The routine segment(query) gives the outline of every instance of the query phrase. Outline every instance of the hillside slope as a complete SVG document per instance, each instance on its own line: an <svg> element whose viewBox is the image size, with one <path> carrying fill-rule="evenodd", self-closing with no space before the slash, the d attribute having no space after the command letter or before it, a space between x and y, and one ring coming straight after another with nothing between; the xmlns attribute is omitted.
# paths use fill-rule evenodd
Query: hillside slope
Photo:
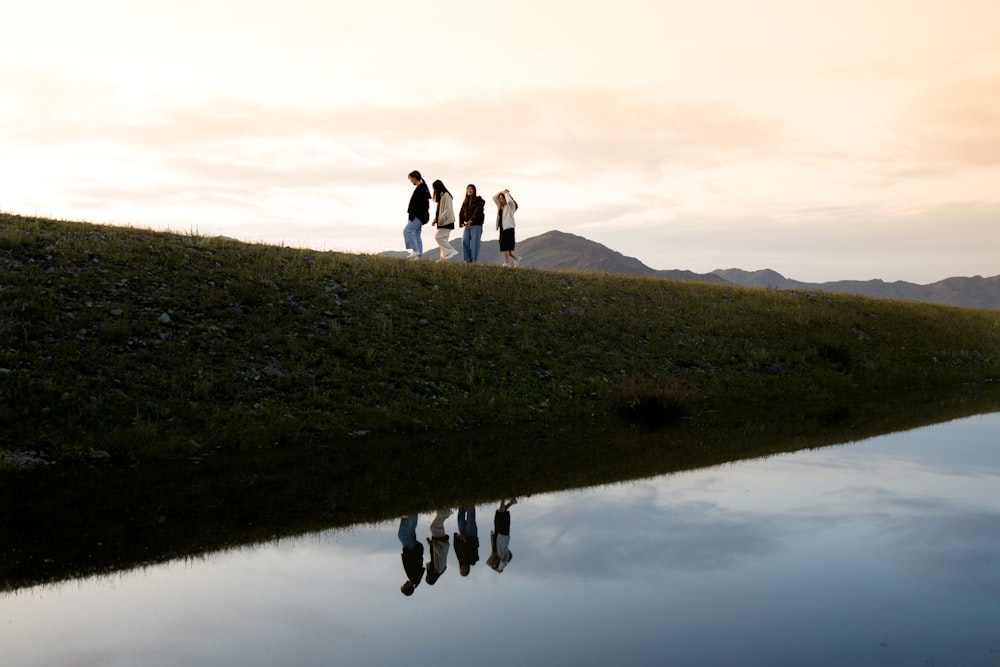
<svg viewBox="0 0 1000 667"><path fill-rule="evenodd" d="M0 220L0 449L50 460L97 457L197 456L199 452L250 448L331 446L379 433L448 432L498 425L576 421L638 411L658 403L700 425L750 414L795 418L826 415L880 392L1000 378L1000 320L996 313L832 294L808 294L619 275L431 263L286 248L132 229L4 216Z"/></svg>

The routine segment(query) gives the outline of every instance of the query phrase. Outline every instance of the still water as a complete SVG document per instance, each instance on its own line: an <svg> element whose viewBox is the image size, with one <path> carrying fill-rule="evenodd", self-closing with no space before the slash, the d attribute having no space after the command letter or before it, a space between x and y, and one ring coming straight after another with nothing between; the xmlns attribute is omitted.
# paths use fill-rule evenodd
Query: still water
<svg viewBox="0 0 1000 667"><path fill-rule="evenodd" d="M405 580L398 521L327 532L123 573L0 594L0 664L5 666L108 665L570 665L1000 665L1000 412L855 443L586 490L519 498L509 512L509 563L489 566L496 504L476 507L480 560L462 577L454 548L459 508L418 514L415 535L424 547L422 562L435 569L427 539L436 517L450 540L445 569L432 585L424 575L409 598L400 589Z"/></svg>

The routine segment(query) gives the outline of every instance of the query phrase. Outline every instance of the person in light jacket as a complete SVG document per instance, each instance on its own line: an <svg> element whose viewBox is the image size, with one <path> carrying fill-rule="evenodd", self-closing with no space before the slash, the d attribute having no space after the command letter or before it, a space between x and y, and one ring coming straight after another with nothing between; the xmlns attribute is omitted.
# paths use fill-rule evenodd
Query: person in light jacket
<svg viewBox="0 0 1000 667"><path fill-rule="evenodd" d="M430 192L419 171L412 171L408 176L410 181L415 187L412 193L408 207L407 224L404 228L404 244L409 253L407 259L419 258L423 254L423 249L421 237L422 225L427 223L429 219L429 206Z"/></svg>
<svg viewBox="0 0 1000 667"><path fill-rule="evenodd" d="M431 537L426 540L430 549L431 558L426 565L426 581L428 585L434 585L447 568L447 561L450 548L449 538L444 526L445 520L452 514L452 510L439 510L430 526Z"/></svg>
<svg viewBox="0 0 1000 667"><path fill-rule="evenodd" d="M433 224L438 230L435 237L440 249L439 263L445 261L456 255L457 251L449 243L450 234L455 225L455 216L452 196L441 180L435 180L432 185L433 189L433 200L438 204Z"/></svg>
<svg viewBox="0 0 1000 667"><path fill-rule="evenodd" d="M459 223L463 230L463 258L465 262L476 262L478 259L485 215L484 212L485 202L483 198L477 195L477 187L473 184L469 184L466 191L466 195L460 210Z"/></svg>
<svg viewBox="0 0 1000 667"><path fill-rule="evenodd" d="M497 222L497 229L500 233L499 246L504 258L503 267L517 266L520 258L514 253L515 243L515 221L514 214L518 208L517 203L510 194L509 188L494 195L493 200L498 207ZM510 263L513 258L513 264Z"/></svg>

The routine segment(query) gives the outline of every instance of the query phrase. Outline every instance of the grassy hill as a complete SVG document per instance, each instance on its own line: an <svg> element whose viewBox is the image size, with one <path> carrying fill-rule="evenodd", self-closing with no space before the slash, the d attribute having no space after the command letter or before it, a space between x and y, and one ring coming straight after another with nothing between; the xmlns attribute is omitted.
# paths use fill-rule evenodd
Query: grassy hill
<svg viewBox="0 0 1000 667"><path fill-rule="evenodd" d="M1000 313L835 294L757 289L626 276L419 262L250 244L196 236L1 215L0 230L0 449L8 466L19 461L197 459L209 452L351 446L382 434L474 432L478 429L517 429L616 417L654 422L680 418L696 426L751 419L829 419L874 396L916 388L942 388L1000 377Z"/></svg>

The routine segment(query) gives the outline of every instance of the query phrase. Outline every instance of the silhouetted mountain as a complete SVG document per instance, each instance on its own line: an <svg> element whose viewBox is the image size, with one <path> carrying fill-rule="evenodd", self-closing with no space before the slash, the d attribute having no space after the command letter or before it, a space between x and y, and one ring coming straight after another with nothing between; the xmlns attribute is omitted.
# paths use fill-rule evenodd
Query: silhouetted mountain
<svg viewBox="0 0 1000 667"><path fill-rule="evenodd" d="M551 231L524 241L520 246L526 258L530 257L530 265L557 269L591 271L621 274L654 276L657 272L635 258L625 256L598 243L577 235L556 231Z"/></svg>
<svg viewBox="0 0 1000 667"><path fill-rule="evenodd" d="M723 270L721 269L711 272L716 275L731 283L743 286L782 289L800 289L800 284L786 278L775 271L767 269L750 272L735 268Z"/></svg>
<svg viewBox="0 0 1000 667"><path fill-rule="evenodd" d="M748 271L736 268L716 270L705 275L685 270L654 270L635 258L626 256L603 245L577 235L558 231L551 231L518 242L516 253L522 257L522 266L549 269L588 271L656 277L678 280L723 283L750 287L850 293L874 297L938 303L977 308L1000 309L1000 275L988 278L979 276L950 278L927 285L899 281L888 283L879 279L863 281L848 280L819 283L807 283L788 278L771 269ZM479 263L498 263L502 262L496 237L482 240ZM436 260L440 253L429 234L422 261ZM461 236L457 233L451 244L461 253ZM382 256L405 257L406 252L383 252ZM459 254L452 262L462 261Z"/></svg>
<svg viewBox="0 0 1000 667"><path fill-rule="evenodd" d="M917 284L903 281L887 282L877 279L865 281L848 280L819 283L808 283L786 278L772 269L751 272L738 269L714 270L714 274L734 284L745 286L785 289L814 290L849 293L875 297L947 304L968 307L993 309L1000 308L1000 275L989 278L978 277L954 277L926 285Z"/></svg>
<svg viewBox="0 0 1000 667"><path fill-rule="evenodd" d="M683 270L654 270L635 258L626 256L603 245L580 236L555 230L518 241L515 252L522 257L522 266L538 268L579 271L588 271L667 278L678 280L699 281L722 283L727 281L712 274L699 274ZM479 262L489 264L502 262L497 238L488 239L484 237L482 241ZM430 245L425 241L422 261L436 261L439 257L439 251L432 239ZM408 253L397 251L381 252L383 256L405 258ZM451 243L461 254L461 236L456 233ZM460 253L451 262L460 262L462 258Z"/></svg>

